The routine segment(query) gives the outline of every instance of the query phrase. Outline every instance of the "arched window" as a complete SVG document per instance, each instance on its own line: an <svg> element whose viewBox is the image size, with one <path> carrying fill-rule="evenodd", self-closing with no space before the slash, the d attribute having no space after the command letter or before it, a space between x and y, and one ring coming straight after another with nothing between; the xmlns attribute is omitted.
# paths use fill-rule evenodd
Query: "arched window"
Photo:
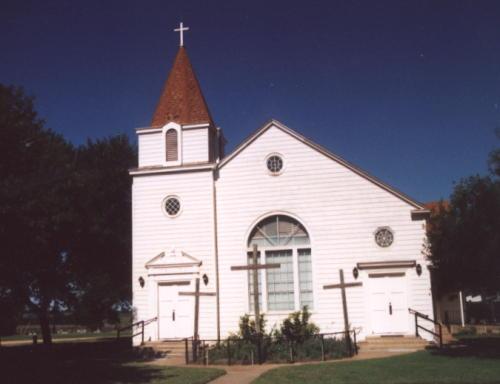
<svg viewBox="0 0 500 384"><path fill-rule="evenodd" d="M166 161L168 162L173 161L177 161L178 159L178 137L177 130L173 129L168 129L165 135L166 149Z"/></svg>
<svg viewBox="0 0 500 384"><path fill-rule="evenodd" d="M313 306L312 267L311 262L311 251L309 235L303 225L291 217L283 215L274 215L259 222L252 230L248 240L248 263L251 263L251 249L253 244L257 244L259 250L258 254L259 262L268 263L279 263L281 268L259 270L259 302L264 311L289 311L298 310L307 305L310 310ZM253 311L253 287L251 275L249 271L249 286L250 310ZM263 254L265 260L261 260Z"/></svg>

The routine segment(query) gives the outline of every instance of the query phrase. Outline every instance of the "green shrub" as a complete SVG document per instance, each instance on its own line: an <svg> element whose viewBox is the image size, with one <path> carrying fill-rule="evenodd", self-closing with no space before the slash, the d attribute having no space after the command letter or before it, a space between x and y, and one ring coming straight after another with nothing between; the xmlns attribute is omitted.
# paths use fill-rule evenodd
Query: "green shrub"
<svg viewBox="0 0 500 384"><path fill-rule="evenodd" d="M293 344L301 344L319 332L319 328L313 323L309 322L311 315L307 306L304 306L302 311L293 312L283 322L279 330L275 334L277 338L282 337Z"/></svg>
<svg viewBox="0 0 500 384"><path fill-rule="evenodd" d="M208 364L227 364L229 357L232 364L250 364L257 361L256 347L253 343L237 338L233 337L221 342L213 345L208 348ZM229 352L228 349L228 344L229 346Z"/></svg>
<svg viewBox="0 0 500 384"><path fill-rule="evenodd" d="M257 338L256 324L254 319L253 321L248 314L243 315L245 316L240 317L239 325L239 329L238 336L242 338L243 340L251 342L255 342ZM262 313L259 317L259 323L262 336L265 335L265 328L267 321Z"/></svg>
<svg viewBox="0 0 500 384"><path fill-rule="evenodd" d="M260 347L262 361L280 363L296 361L321 360L324 354L325 359L337 358L347 356L345 340L318 335L319 329L314 323L310 322L311 315L306 306L302 311L291 313L278 330L269 334L265 333L266 320L262 314L259 319L262 332L259 336L255 328L255 320L250 319L250 315L246 314L240 318L238 333L232 335L226 340L208 347L208 364L226 364L229 357L232 364L245 364L258 363L258 351Z"/></svg>

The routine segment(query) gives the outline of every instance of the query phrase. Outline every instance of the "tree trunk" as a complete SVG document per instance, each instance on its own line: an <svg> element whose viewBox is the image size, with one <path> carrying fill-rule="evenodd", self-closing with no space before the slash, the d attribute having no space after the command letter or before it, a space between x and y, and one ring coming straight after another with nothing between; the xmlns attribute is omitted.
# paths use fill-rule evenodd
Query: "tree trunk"
<svg viewBox="0 0 500 384"><path fill-rule="evenodd" d="M39 320L42 334L43 342L44 345L50 345L52 342L52 337L49 320L48 312L46 308L40 308L39 311Z"/></svg>

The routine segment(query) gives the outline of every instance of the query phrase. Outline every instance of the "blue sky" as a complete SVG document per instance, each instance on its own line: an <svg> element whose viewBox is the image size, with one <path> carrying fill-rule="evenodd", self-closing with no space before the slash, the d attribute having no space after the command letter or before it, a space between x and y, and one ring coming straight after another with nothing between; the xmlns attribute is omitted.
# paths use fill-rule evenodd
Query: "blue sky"
<svg viewBox="0 0 500 384"><path fill-rule="evenodd" d="M500 124L500 2L490 1L191 1L127 1L41 1L3 0L0 11L0 83L21 85L37 98L37 108L49 126L76 143L124 132L135 138L133 128L148 125L178 46L178 35L172 31L181 19L191 30L185 34L185 44L216 123L223 128L231 149L270 118L275 118L420 201L434 200L450 195L454 181L471 174L485 173L487 153L500 143L495 136L495 130Z"/></svg>

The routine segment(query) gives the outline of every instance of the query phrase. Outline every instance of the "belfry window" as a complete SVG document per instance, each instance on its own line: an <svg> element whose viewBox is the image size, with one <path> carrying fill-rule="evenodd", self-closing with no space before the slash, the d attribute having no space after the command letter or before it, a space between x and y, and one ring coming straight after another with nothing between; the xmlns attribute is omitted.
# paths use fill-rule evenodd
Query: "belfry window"
<svg viewBox="0 0 500 384"><path fill-rule="evenodd" d="M252 263L251 250L253 244L257 244L259 251L259 263L279 263L281 268L261 270L258 271L259 293L259 304L263 311L290 311L299 310L307 305L309 309L313 309L312 263L310 241L307 231L297 220L285 215L274 215L261 221L253 228L248 241L248 264ZM249 297L250 311L253 312L253 300L252 271L249 271L248 277L249 285Z"/></svg>
<svg viewBox="0 0 500 384"><path fill-rule="evenodd" d="M165 135L166 159L167 162L173 161L177 161L178 159L178 135L177 130L173 129L168 129Z"/></svg>

